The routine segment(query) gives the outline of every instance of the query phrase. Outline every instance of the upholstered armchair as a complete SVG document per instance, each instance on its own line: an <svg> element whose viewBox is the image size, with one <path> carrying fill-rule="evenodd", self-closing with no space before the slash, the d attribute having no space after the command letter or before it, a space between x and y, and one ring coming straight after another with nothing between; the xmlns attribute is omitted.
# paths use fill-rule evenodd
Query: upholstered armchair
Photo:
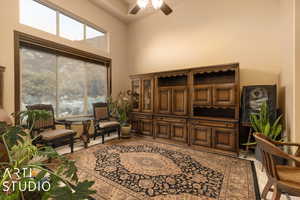
<svg viewBox="0 0 300 200"><path fill-rule="evenodd" d="M300 144L292 143L277 142L269 140L267 137L262 134L254 134L255 138L260 148L262 154L263 164L266 171L268 177L268 181L262 193L262 199L266 199L268 192L273 190L273 195L272 200L279 200L282 193L287 193L293 196L300 197L300 159L299 155L300 151ZM291 155L286 153L280 148L277 146L292 146L299 147L295 155ZM278 157L286 159L294 163L297 166L290 166L278 165L273 157Z"/></svg>
<svg viewBox="0 0 300 200"><path fill-rule="evenodd" d="M95 140L97 136L101 135L102 137L102 143L104 143L104 140L105 134L109 134L109 133L117 131L119 139L120 139L120 123L115 120L111 118L109 113L108 106L106 103L102 103L98 102L100 103L95 103L93 104L94 122L94 140Z"/></svg>
<svg viewBox="0 0 300 200"><path fill-rule="evenodd" d="M29 110L43 110L47 111L51 113L51 118L47 120L39 120L35 122L33 129L33 136L39 136L38 138L38 142L49 146L55 147L63 145L70 144L69 145L71 149L71 154L73 151L74 141L74 137L76 134L76 132L72 130L66 129L56 129L56 125L61 123L56 122L54 117L54 113L53 106L51 105L41 104L38 104L34 105L27 106L25 107Z"/></svg>

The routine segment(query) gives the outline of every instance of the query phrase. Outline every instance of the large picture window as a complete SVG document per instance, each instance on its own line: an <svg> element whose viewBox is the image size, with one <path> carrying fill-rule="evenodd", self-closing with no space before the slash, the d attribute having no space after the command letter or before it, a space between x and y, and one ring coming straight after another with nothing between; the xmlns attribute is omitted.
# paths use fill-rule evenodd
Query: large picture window
<svg viewBox="0 0 300 200"><path fill-rule="evenodd" d="M55 110L56 117L64 117L84 115L92 115L92 103L97 102L105 102L108 92L108 69L106 66L64 56L46 52L44 51L26 47L21 47L20 49L21 89L20 93L21 105L21 109L25 109L26 105L37 104L52 104Z"/></svg>

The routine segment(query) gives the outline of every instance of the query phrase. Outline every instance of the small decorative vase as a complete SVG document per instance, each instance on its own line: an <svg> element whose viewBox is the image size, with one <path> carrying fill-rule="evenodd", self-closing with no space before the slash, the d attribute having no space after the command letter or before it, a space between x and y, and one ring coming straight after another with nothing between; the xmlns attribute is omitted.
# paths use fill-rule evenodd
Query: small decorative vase
<svg viewBox="0 0 300 200"><path fill-rule="evenodd" d="M130 138L131 136L131 130L132 126L130 125L124 125L126 126L121 126L121 137L124 138Z"/></svg>

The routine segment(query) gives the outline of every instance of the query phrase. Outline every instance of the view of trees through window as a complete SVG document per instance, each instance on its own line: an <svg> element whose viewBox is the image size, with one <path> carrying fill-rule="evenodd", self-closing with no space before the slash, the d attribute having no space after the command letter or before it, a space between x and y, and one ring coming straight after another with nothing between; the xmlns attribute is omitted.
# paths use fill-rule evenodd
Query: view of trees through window
<svg viewBox="0 0 300 200"><path fill-rule="evenodd" d="M63 117L83 115L92 115L92 103L101 101L104 102L107 96L107 85L108 81L107 76L107 67L97 64L85 62L76 59L60 56L29 48L22 47L20 50L21 60L21 109L25 109L26 105L37 104L52 104L54 108L57 117Z"/></svg>

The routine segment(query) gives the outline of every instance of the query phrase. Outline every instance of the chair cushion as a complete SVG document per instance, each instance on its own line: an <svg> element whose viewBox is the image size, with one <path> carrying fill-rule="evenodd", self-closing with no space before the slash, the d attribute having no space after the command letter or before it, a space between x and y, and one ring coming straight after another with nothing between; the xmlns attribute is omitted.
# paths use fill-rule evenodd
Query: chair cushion
<svg viewBox="0 0 300 200"><path fill-rule="evenodd" d="M277 170L280 181L292 186L297 186L299 187L296 187L300 189L300 168L296 167L289 166L277 165Z"/></svg>
<svg viewBox="0 0 300 200"><path fill-rule="evenodd" d="M103 122L99 122L99 127L102 128L107 128L111 127L120 126L120 123L116 121L101 121Z"/></svg>
<svg viewBox="0 0 300 200"><path fill-rule="evenodd" d="M72 130L64 129L56 129L54 130L47 130L40 133L40 136L41 134L43 140L52 140L62 137L70 135L74 135L76 133Z"/></svg>

